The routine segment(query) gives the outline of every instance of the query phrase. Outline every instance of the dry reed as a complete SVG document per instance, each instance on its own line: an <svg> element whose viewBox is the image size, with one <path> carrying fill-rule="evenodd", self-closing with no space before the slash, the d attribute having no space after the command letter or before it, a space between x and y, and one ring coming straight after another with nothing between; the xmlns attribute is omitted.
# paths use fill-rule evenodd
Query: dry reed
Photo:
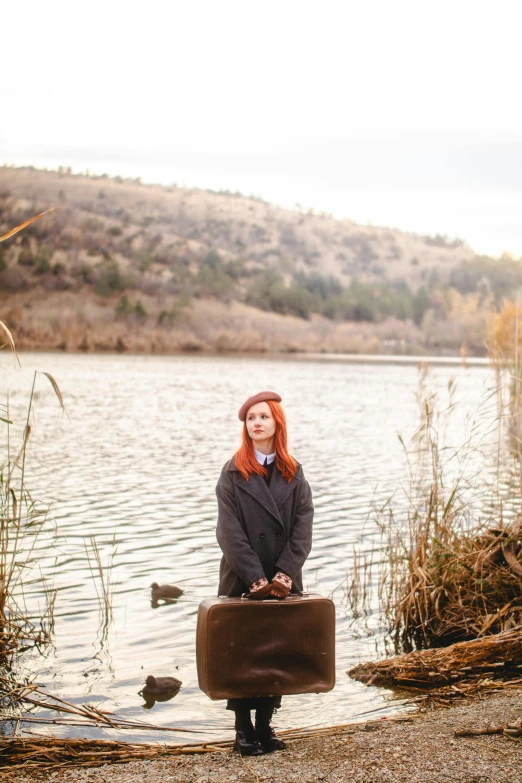
<svg viewBox="0 0 522 783"><path fill-rule="evenodd" d="M0 738L0 773L15 780L25 771L30 774L59 767L66 768L96 767L108 764L125 763L138 760L151 760L163 757L186 757L190 755L230 751L233 744L232 740L224 740L182 744L136 744L116 741L76 739L66 739L47 737L30 737ZM381 725L381 721L368 721L363 724L343 724L331 727L294 729L278 731L278 735L284 738L287 743L300 740L331 736L342 732L344 736L351 734L365 726ZM398 716L388 718L387 722L409 722L411 717Z"/></svg>
<svg viewBox="0 0 522 783"><path fill-rule="evenodd" d="M105 643L110 625L113 619L112 603L113 585L111 580L113 563L115 552L114 539L112 543L112 550L106 565L104 566L98 544L94 536L89 536L90 548L85 540L85 549L89 567L96 591L100 613L100 627L99 632L101 644Z"/></svg>
<svg viewBox="0 0 522 783"><path fill-rule="evenodd" d="M489 674L476 679L464 680L438 688L431 688L407 700L406 704L414 706L421 712L450 706L456 702L466 699L475 698L482 698L490 693L508 690L520 690L522 686L522 678L503 679L497 675Z"/></svg>
<svg viewBox="0 0 522 783"><path fill-rule="evenodd" d="M40 575L41 592L46 596L46 607L40 617L31 617L22 587L34 565L34 554L38 536L47 519L47 509L35 502L27 488L25 481L27 449L31 434L31 421L35 389L38 373L34 372L22 442L15 458L11 456L12 443L11 432L12 422L8 394L0 419L6 426L6 458L0 466L0 664L8 670L12 670L13 656L27 646L39 645L49 640L53 622L54 591L50 590L44 578ZM9 711L16 702L12 688L8 686L9 680L0 680L0 698L3 709ZM5 241L36 220L56 208L45 211L16 227L0 237L0 242ZM20 366L20 362L11 332L5 324L0 321L0 325L8 339L8 345ZM51 384L61 406L65 410L62 394L54 378L49 373L44 373Z"/></svg>
<svg viewBox="0 0 522 783"><path fill-rule="evenodd" d="M395 650L438 646L508 630L522 622L522 523L516 518L507 523L502 516L502 499L498 488L476 473L487 449L491 461L498 428L504 423L498 416L498 389L488 392L470 425L464 443L458 448L447 448L445 434L456 406L454 381L450 379L448 386L448 403L443 411L438 411L435 397L427 387L427 371L422 369L418 399L421 412L421 421L410 443L403 445L407 458L408 482L404 490L405 507L397 512L391 502L375 514L383 540L378 570L378 596L381 616L395 643ZM357 572L361 570L360 557L354 558L351 597L363 591L357 581ZM479 523L478 518L488 506L492 520ZM354 616L361 609L351 606ZM370 572L367 563L364 572Z"/></svg>
<svg viewBox="0 0 522 783"><path fill-rule="evenodd" d="M424 709L494 689L522 686L522 520L519 501L511 504L510 513L506 517L501 489L506 465L516 465L516 472L508 473L510 493L516 495L522 487L522 386L519 382L519 333L516 307L516 329L508 329L510 313L502 315L491 342L496 346L493 352L496 385L486 398L486 415L481 414L471 423L470 434L461 448L447 448L444 432L455 405L455 384L450 379L448 408L438 413L435 396L427 390L427 371L421 371L419 398L422 420L406 451L409 473L405 511L397 514L390 503L376 516L384 541L384 557L379 563L379 610L395 643L395 650L406 649L406 654L356 666L347 673L352 677L373 686L429 689L429 695L416 700ZM493 482L477 472L477 465L484 466L484 449L495 469ZM505 345L515 335L514 361ZM359 558L354 557L354 571L360 570Z"/></svg>
<svg viewBox="0 0 522 783"><path fill-rule="evenodd" d="M361 664L351 669L348 673L352 678L370 685L377 685L385 687L403 687L426 688L454 685L460 681L479 682L485 677L498 676L505 678L511 678L522 684L522 625L508 631L465 642L457 643L445 648L439 648L416 651L375 662Z"/></svg>
<svg viewBox="0 0 522 783"><path fill-rule="evenodd" d="M122 729L139 729L145 731L155 731L159 730L170 732L197 733L196 731L179 727L161 727L141 721L128 720L89 704L79 705L70 703L55 695L46 692L35 685L16 682L12 677L8 678L0 676L0 687L5 695L9 697L12 703L18 705L27 704L32 709L36 708L58 713L56 717L41 716L37 714L10 714L4 719L34 724L72 726L92 726L96 724L101 725L105 728Z"/></svg>
<svg viewBox="0 0 522 783"><path fill-rule="evenodd" d="M49 639L55 595L47 586L44 577L40 575L41 589L47 600L44 612L36 622L30 618L23 591L23 584L31 567L38 536L47 520L47 509L35 502L27 488L25 480L27 449L31 433L30 423L33 407L36 382L39 373L35 371L29 400L22 444L15 458L10 457L12 422L10 418L9 401L6 406L7 444L7 456L4 464L0 466L0 626L2 633L0 640L0 655L4 656L16 651L22 642L40 644ZM64 409L63 398L56 382L49 374L45 373L58 397L60 404Z"/></svg>

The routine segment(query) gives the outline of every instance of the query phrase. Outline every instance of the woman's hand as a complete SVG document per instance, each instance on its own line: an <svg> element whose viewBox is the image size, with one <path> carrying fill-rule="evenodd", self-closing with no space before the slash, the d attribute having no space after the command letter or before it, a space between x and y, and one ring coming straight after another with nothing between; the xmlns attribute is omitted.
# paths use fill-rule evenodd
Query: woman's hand
<svg viewBox="0 0 522 783"><path fill-rule="evenodd" d="M270 592L271 586L267 579L264 577L256 581L251 584L249 590L249 594L250 598L256 600L260 600L267 596Z"/></svg>
<svg viewBox="0 0 522 783"><path fill-rule="evenodd" d="M286 574L282 572L278 572L275 576L270 586L269 594L279 599L285 599L290 592L292 585L292 579Z"/></svg>

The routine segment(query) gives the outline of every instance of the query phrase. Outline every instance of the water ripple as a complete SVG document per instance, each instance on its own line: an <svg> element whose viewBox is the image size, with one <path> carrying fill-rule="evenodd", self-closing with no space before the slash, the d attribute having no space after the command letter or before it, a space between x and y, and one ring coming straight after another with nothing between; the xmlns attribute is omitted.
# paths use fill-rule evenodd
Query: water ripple
<svg viewBox="0 0 522 783"><path fill-rule="evenodd" d="M330 694L287 697L277 719L278 726L301 725L305 711L311 725L339 723L376 708L394 709L386 692L349 681L344 671L359 660L374 656L380 632L375 615L357 625L343 602L342 584L350 565L354 542L364 542L367 552L378 547L378 533L372 521L373 508L386 502L404 481L405 457L396 433L408 440L417 425L417 370L414 366L322 364L309 361L230 358L24 355L24 366L38 366L56 376L66 401L71 421L60 415L51 389L39 378L27 482L34 496L51 503L57 530L42 537L35 552L57 592L54 650L44 659L36 656L28 665L38 672L38 682L69 701L101 703L130 719L195 729L203 737L216 737L233 724L222 703L212 703L198 690L194 650L197 603L216 592L220 554L215 537L215 484L223 465L238 445L240 428L236 412L244 397L260 388L276 388L283 396L293 452L302 463L313 490L316 511L314 545L305 570L305 586L326 595L333 591L337 606L337 686ZM490 376L485 368L435 367L430 381L442 400L450 377L456 375L462 413L452 432L457 442L464 432L465 414L475 410ZM95 536L104 564L112 563L114 619L107 639L102 641L100 609L86 551L90 536ZM145 713L138 692L147 674L174 675L184 682L179 695ZM20 440L33 373L10 371L12 417ZM149 586L153 581L178 583L186 591L175 604L151 608ZM129 741L186 739L187 735L128 732ZM92 729L90 736L111 737L111 731Z"/></svg>

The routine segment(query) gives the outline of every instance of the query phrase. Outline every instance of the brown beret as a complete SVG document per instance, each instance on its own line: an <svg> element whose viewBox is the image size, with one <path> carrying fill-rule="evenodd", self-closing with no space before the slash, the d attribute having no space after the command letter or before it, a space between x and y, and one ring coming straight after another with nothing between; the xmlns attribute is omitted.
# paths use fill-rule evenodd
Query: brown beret
<svg viewBox="0 0 522 783"><path fill-rule="evenodd" d="M240 421L245 421L247 412L252 406L260 402L271 400L281 402L282 400L280 395L273 391L262 391L248 398L242 405L239 410L238 417Z"/></svg>

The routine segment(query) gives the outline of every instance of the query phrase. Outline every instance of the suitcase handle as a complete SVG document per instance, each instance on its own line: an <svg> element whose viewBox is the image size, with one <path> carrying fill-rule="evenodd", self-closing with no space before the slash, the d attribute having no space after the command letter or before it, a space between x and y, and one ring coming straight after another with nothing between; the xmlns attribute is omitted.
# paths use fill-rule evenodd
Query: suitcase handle
<svg viewBox="0 0 522 783"><path fill-rule="evenodd" d="M255 600L259 601L274 600L273 598L269 599L252 599L249 593L244 593L239 597L243 600ZM287 598L307 596L310 594L306 592L300 592L296 594L290 594L285 597L285 599L275 599L278 600L286 600Z"/></svg>

